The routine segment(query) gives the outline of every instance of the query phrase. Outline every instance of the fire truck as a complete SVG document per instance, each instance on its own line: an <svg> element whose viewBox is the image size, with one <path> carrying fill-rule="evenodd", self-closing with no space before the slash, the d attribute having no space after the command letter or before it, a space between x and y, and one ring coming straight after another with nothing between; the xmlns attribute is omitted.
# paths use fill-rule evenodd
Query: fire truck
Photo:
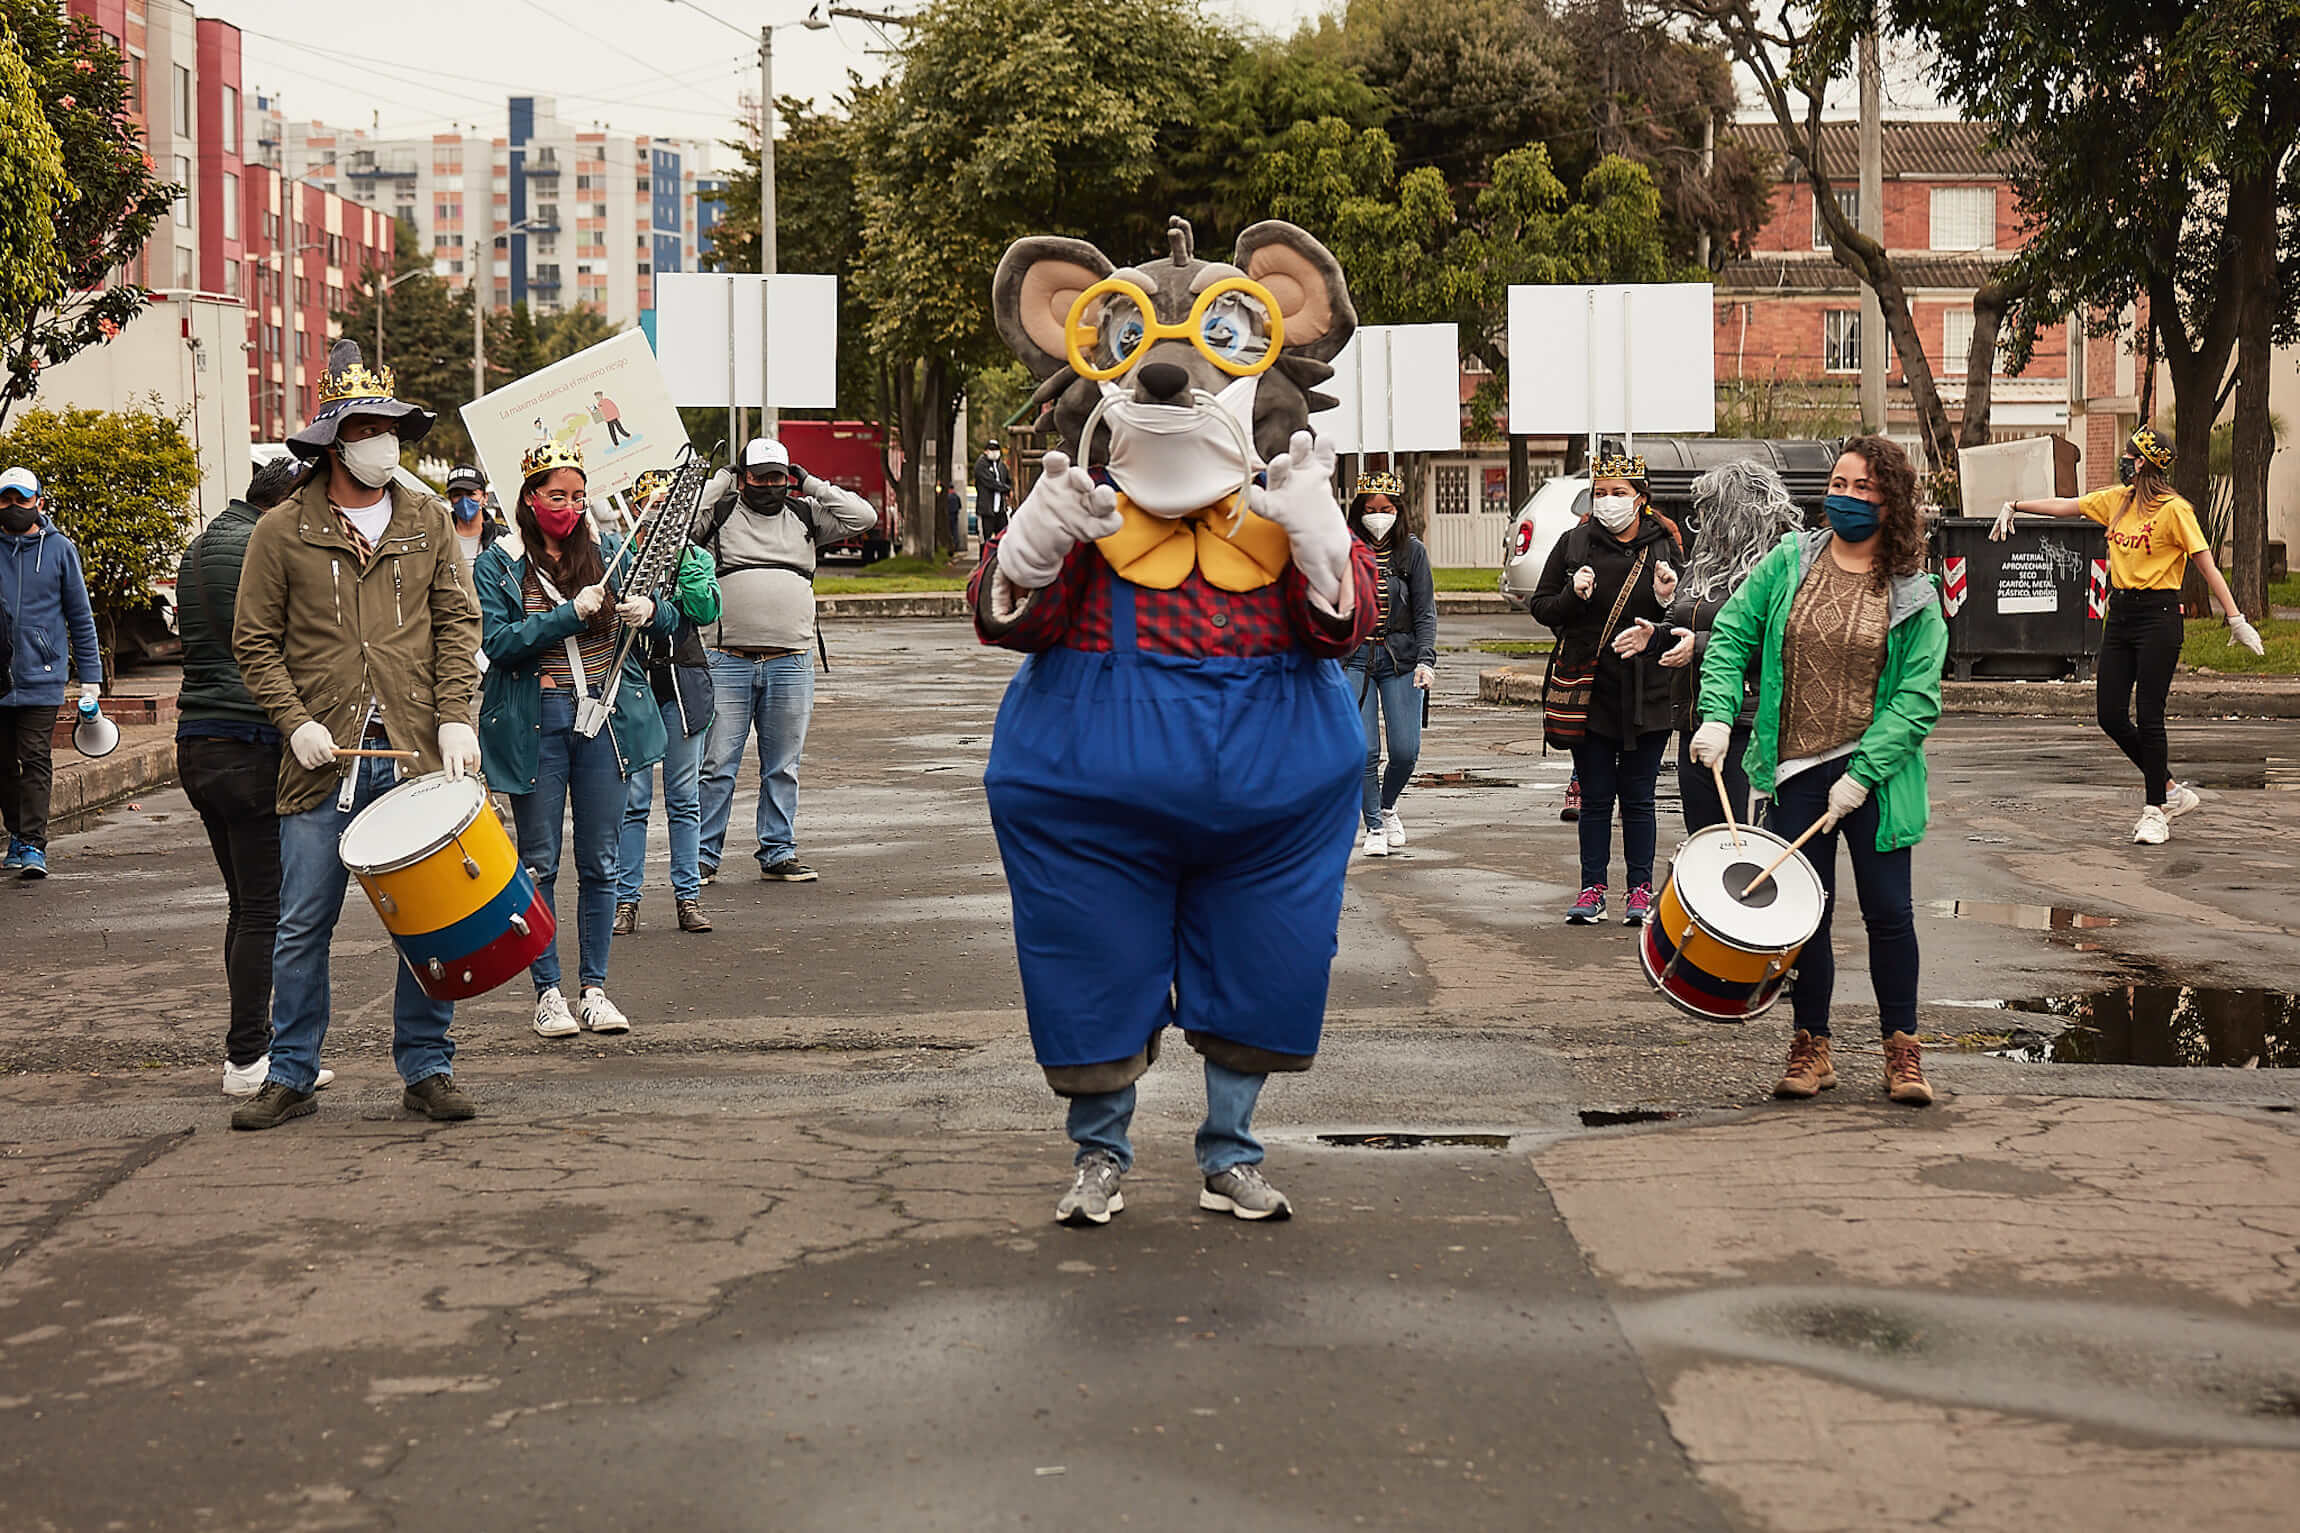
<svg viewBox="0 0 2300 1533"><path fill-rule="evenodd" d="M783 419L775 432L795 461L811 473L861 496L878 511L879 521L875 529L818 549L819 558L853 561L866 565L889 556L897 544L899 529L898 503L887 475L884 435L880 427L868 422Z"/></svg>

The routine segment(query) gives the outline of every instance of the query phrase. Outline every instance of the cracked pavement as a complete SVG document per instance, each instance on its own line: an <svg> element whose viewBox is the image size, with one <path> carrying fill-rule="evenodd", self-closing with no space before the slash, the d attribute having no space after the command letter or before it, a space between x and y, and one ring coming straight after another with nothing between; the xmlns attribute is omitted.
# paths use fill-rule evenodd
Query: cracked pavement
<svg viewBox="0 0 2300 1533"><path fill-rule="evenodd" d="M1565 929L1573 831L1555 820L1565 763L1539 755L1537 715L1474 702L1475 654L1448 652L1422 767L1501 783L1409 791L1406 854L1352 867L1325 1054L1312 1074L1273 1081L1258 1122L1298 1218L1252 1227L1194 1209L1195 1056L1174 1049L1145 1083L1126 1213L1103 1231L1051 1225L1068 1149L1024 1039L1000 873L978 786L996 696L1014 662L950 623L835 624L802 786L801 842L822 884L712 888L713 935L678 934L656 865L639 935L615 943L612 991L637 1024L629 1038L536 1039L518 985L460 1008L458 1069L483 1118L434 1126L400 1112L388 1057L392 950L356 898L338 933L332 1087L316 1116L263 1135L230 1135L220 1094L222 898L196 817L170 792L58 842L49 883L0 887L17 945L15 1012L0 1036L0 1528L952 1528L1086 1523L1144 1528L2285 1528L2300 1491L2300 1087L2287 1072L2029 1064L1936 1048L1927 1063L1943 1102L1919 1114L1882 1103L1857 923L1840 924L1840 1089L1807 1106L1769 1102L1787 1024L1697 1028L1649 995L1623 928ZM1948 1037L2006 1027L1982 1002L2149 981L2299 989L2300 795L2235 784L2290 747L2289 724L2176 723L2175 757L2212 795L2164 849L2130 847L2121 758L2075 721L1950 719L1934 742L1935 827L1916 858L1927 1032ZM2065 904L2120 924L2047 933L1946 917L1929 901ZM1339 1150L1319 1133L1448 1129L1512 1135L1508 1149ZM1588 1128L1598 1109L1657 1121Z"/></svg>

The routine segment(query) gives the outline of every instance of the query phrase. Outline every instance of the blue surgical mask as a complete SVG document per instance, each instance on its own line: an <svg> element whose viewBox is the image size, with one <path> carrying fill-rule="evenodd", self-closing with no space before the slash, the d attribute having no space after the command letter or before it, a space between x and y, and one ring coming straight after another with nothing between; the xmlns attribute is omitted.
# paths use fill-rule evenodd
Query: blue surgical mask
<svg viewBox="0 0 2300 1533"><path fill-rule="evenodd" d="M1852 543L1866 542L1877 533L1880 521L1880 508L1877 504L1847 495L1831 494L1824 500L1824 508L1834 531L1839 538Z"/></svg>
<svg viewBox="0 0 2300 1533"><path fill-rule="evenodd" d="M483 502L473 497L464 496L456 498L453 502L453 513L457 521L467 523L477 520L484 509Z"/></svg>

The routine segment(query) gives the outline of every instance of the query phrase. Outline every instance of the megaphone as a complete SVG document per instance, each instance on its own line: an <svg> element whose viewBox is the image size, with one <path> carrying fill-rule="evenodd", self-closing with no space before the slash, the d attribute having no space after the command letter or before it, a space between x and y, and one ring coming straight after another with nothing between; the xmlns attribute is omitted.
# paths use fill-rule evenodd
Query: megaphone
<svg viewBox="0 0 2300 1533"><path fill-rule="evenodd" d="M99 758L109 755L118 747L121 733L116 723L99 710L81 712L73 733L73 745L84 757Z"/></svg>

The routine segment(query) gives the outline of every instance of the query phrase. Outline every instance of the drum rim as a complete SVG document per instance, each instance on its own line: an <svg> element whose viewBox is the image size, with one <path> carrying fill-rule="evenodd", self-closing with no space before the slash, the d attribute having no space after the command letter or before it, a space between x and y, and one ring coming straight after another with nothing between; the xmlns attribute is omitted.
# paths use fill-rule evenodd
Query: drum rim
<svg viewBox="0 0 2300 1533"><path fill-rule="evenodd" d="M1821 916L1816 914L1812 930L1795 943L1786 945L1762 945L1748 943L1728 935L1706 920L1692 902L1686 900L1680 892L1676 903L1694 927L1710 938L1738 952L1777 956L1794 956L1812 941L1819 928ZM1794 853L1795 859L1811 870L1811 862L1790 840L1761 826L1743 825L1738 827L1743 836L1753 832ZM1678 854L1696 839L1714 832L1730 833L1729 826L1710 826L1684 838L1672 856L1671 877L1664 883L1664 893L1677 883L1676 862ZM1825 912L1827 898L1824 890L1823 907ZM1819 882L1816 870L1815 883Z"/></svg>
<svg viewBox="0 0 2300 1533"><path fill-rule="evenodd" d="M420 850L386 863L370 864L355 863L344 854L344 844L367 815L387 801L394 792L434 779L450 781L443 772L434 772L407 779L362 809L345 827L338 837L338 856L348 871L357 876L379 876L403 870L429 859L461 837L488 808L488 794L483 784L479 786L479 796L467 817Z"/></svg>

